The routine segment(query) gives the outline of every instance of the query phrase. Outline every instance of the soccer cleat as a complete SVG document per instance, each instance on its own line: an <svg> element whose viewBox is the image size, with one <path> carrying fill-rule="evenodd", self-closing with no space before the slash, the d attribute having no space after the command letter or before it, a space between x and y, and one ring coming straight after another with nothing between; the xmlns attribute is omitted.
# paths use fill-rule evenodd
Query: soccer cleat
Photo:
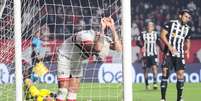
<svg viewBox="0 0 201 101"><path fill-rule="evenodd" d="M185 101L182 99L178 100L176 101Z"/></svg>
<svg viewBox="0 0 201 101"><path fill-rule="evenodd" d="M152 88L148 85L146 85L146 90L150 90Z"/></svg>
<svg viewBox="0 0 201 101"><path fill-rule="evenodd" d="M154 90L158 89L158 85L156 84L154 84L153 87Z"/></svg>
<svg viewBox="0 0 201 101"><path fill-rule="evenodd" d="M167 101L165 99L161 99L160 101Z"/></svg>

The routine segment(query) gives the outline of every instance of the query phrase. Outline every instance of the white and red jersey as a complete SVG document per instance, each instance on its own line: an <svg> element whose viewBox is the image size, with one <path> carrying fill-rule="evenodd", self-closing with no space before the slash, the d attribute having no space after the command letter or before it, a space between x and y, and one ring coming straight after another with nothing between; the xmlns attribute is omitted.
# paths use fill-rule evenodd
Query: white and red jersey
<svg viewBox="0 0 201 101"><path fill-rule="evenodd" d="M58 52L64 56L68 57L69 59L73 61L77 61L81 59L85 59L88 58L91 53L95 51L91 50L93 51L86 51L82 49L82 45L80 44L85 43L94 43L94 42L96 39L96 32L92 30L84 30L79 32L74 35L73 35L64 41L62 45L60 47L58 51ZM99 36L101 37L101 41L102 41L104 46L103 47L102 49L98 54L102 57L106 56L109 52L109 48L111 40L107 39L109 38L103 35Z"/></svg>

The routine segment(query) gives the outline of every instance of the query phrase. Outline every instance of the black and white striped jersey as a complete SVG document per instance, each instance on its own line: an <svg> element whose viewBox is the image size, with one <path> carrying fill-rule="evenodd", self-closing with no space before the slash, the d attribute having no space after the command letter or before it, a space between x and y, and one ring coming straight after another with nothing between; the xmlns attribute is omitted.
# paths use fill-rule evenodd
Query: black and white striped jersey
<svg viewBox="0 0 201 101"><path fill-rule="evenodd" d="M157 54L157 44L159 41L160 40L159 33L155 31L153 31L149 33L147 31L143 31L142 33L141 31L140 38L139 36L138 40L144 42L142 44L144 45L139 45L142 49L142 46L145 50L143 54L143 56L157 56L158 52Z"/></svg>
<svg viewBox="0 0 201 101"><path fill-rule="evenodd" d="M170 54L175 57L179 57L184 58L184 43L186 39L190 39L191 29L191 27L189 25L185 24L180 24L182 23L178 20L171 20L171 21L164 25L163 28L164 29L167 31L168 31L168 32L167 36L166 36L170 45L174 47L177 51L178 52L174 54ZM170 53L167 46L165 48L166 52L165 50L166 53Z"/></svg>

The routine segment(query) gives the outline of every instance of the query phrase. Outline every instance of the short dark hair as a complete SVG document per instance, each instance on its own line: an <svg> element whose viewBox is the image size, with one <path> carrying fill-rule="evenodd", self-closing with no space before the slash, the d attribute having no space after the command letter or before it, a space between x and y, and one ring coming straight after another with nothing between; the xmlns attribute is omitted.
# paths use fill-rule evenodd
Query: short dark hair
<svg viewBox="0 0 201 101"><path fill-rule="evenodd" d="M182 14L187 13L191 15L192 15L192 11L191 11L187 9L183 9L179 11L179 15L184 15Z"/></svg>
<svg viewBox="0 0 201 101"><path fill-rule="evenodd" d="M153 19L146 19L145 22L145 26L148 26L149 23L153 23L154 25L154 23Z"/></svg>

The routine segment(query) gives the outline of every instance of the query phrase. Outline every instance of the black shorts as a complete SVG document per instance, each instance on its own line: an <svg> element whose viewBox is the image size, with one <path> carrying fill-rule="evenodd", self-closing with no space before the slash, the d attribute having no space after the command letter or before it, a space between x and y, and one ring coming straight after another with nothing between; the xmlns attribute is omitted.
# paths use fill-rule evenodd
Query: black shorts
<svg viewBox="0 0 201 101"><path fill-rule="evenodd" d="M35 51L32 51L31 57L32 61L32 66L36 66L34 65L39 62L39 61L38 57L39 53Z"/></svg>
<svg viewBox="0 0 201 101"><path fill-rule="evenodd" d="M157 65L158 60L157 56L145 56L147 57L143 57L143 61L142 62L143 68L149 68L153 65Z"/></svg>
<svg viewBox="0 0 201 101"><path fill-rule="evenodd" d="M175 71L180 70L184 70L185 68L185 62L184 58L179 57L165 56L163 63L162 68L169 68L170 70L174 69Z"/></svg>

